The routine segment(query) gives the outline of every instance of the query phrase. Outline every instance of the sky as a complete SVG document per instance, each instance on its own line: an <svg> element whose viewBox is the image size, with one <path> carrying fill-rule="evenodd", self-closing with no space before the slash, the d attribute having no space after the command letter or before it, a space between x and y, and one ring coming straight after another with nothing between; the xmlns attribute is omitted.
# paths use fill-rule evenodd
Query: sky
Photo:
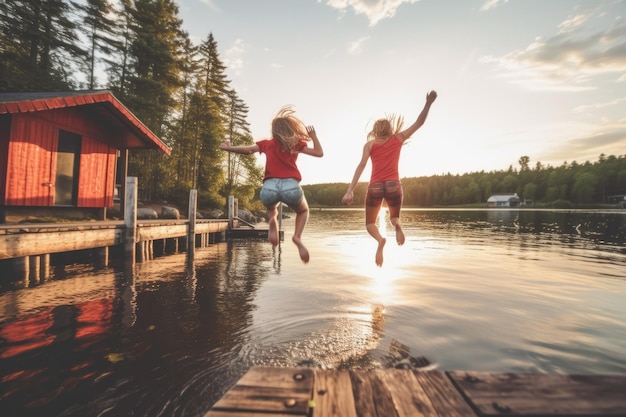
<svg viewBox="0 0 626 417"><path fill-rule="evenodd" d="M249 108L248 121L255 141L270 137L271 120L282 106L291 105L305 124L314 126L325 153L322 159L300 154L298 161L304 185L351 181L373 121L392 114L403 116L406 128L422 110L428 90L439 93L426 122L403 148L399 170L402 178L519 168L519 158L529 156L531 168L538 164L560 166L565 162L597 162L601 154L618 156L626 154L626 0L177 0L182 25L196 45L212 33L232 87ZM370 163L359 179L369 181ZM264 156L258 156L259 165L264 164Z"/></svg>

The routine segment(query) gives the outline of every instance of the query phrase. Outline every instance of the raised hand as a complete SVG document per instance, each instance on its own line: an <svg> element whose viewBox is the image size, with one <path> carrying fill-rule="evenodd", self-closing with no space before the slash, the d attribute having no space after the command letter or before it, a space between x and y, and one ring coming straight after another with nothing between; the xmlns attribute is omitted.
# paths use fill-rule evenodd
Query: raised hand
<svg viewBox="0 0 626 417"><path fill-rule="evenodd" d="M426 94L426 100L429 104L430 103L434 102L437 97L437 92L433 90Z"/></svg>

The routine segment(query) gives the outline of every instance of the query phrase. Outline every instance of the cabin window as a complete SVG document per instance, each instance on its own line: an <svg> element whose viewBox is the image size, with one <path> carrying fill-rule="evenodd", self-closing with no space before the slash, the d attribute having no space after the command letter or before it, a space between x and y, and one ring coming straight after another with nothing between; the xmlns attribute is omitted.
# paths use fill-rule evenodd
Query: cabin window
<svg viewBox="0 0 626 417"><path fill-rule="evenodd" d="M59 133L57 154L56 175L54 204L57 206L72 206L77 204L78 180L81 145L81 136L76 134L61 130Z"/></svg>

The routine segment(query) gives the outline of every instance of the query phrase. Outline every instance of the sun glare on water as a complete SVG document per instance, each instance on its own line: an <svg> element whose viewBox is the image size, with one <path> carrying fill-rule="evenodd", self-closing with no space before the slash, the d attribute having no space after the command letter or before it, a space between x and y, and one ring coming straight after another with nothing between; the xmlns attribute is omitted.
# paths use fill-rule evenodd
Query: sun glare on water
<svg viewBox="0 0 626 417"><path fill-rule="evenodd" d="M376 241L365 231L361 233L350 236L349 240L342 247L342 251L347 263L347 268L351 274L367 278L367 285L363 290L374 295L378 298L388 296L393 292L394 268L378 267L375 262L375 256L377 245ZM389 250L390 254L390 260L392 257L391 253L394 249L387 235L388 211L384 206L379 213L377 224L380 232L383 237L387 237L386 251Z"/></svg>
<svg viewBox="0 0 626 417"><path fill-rule="evenodd" d="M387 237L387 221L388 223L387 217L388 211L386 207L382 207L379 213L378 218L378 227L379 231L383 237Z"/></svg>

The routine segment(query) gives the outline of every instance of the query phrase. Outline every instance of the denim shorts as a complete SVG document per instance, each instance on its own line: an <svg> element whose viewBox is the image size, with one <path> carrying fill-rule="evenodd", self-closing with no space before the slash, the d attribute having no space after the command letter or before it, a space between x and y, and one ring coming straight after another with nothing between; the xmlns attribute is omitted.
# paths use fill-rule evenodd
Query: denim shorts
<svg viewBox="0 0 626 417"><path fill-rule="evenodd" d="M299 183L296 179L290 178L280 179L282 178L269 178L264 181L260 194L260 199L265 206L271 208L280 202L284 203L291 207L297 207L301 202L304 196L303 191Z"/></svg>

